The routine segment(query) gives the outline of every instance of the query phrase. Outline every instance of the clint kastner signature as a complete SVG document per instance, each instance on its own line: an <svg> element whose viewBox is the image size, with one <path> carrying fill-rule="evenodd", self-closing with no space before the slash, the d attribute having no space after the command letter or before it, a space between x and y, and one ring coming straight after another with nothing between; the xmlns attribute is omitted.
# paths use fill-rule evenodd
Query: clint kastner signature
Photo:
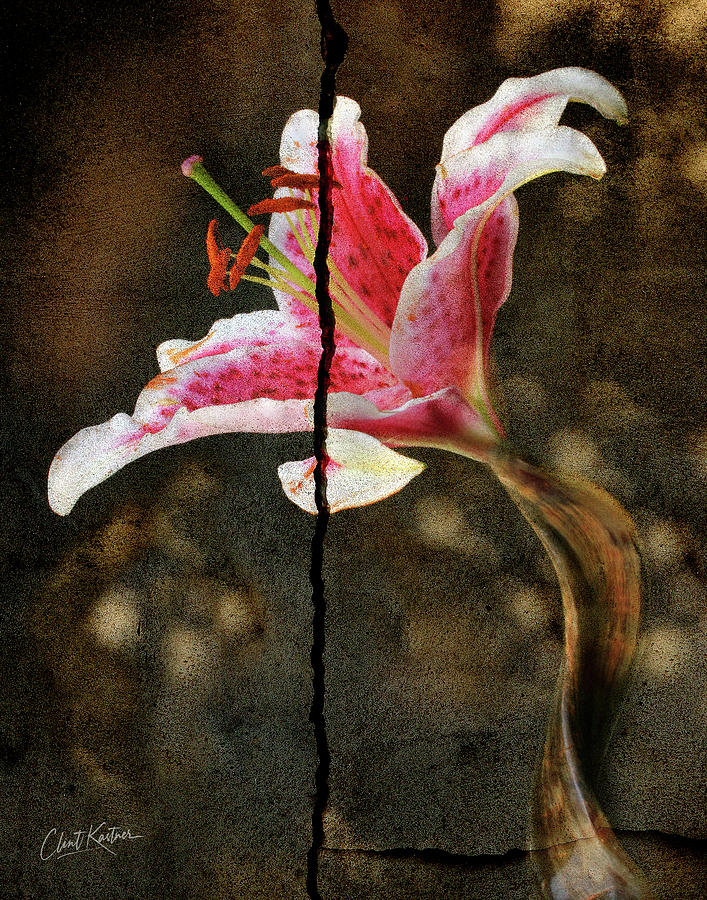
<svg viewBox="0 0 707 900"><path fill-rule="evenodd" d="M145 836L133 832L133 827L121 825L110 826L105 822L96 825L90 824L84 828L80 828L73 832L60 831L56 828L52 828L45 837L40 848L40 858L46 861L53 857L60 858L69 855L101 849L113 855L117 855L113 846L119 842L140 839Z"/></svg>

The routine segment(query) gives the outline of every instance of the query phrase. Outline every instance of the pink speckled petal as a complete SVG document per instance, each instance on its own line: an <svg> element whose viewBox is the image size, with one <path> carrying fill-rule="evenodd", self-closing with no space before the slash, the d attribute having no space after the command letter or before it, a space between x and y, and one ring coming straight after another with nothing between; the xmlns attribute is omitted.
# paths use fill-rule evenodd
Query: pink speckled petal
<svg viewBox="0 0 707 900"><path fill-rule="evenodd" d="M584 69L568 68L555 70L533 78L507 80L490 101L469 111L452 126L445 137L442 159L437 169L431 200L432 233L436 243L440 243L458 216L488 199L498 188L513 162L514 147L521 156L529 133L555 128L568 101L572 99L589 103L605 116L623 121L626 116L626 106L619 92L600 76Z"/></svg>
<svg viewBox="0 0 707 900"><path fill-rule="evenodd" d="M383 409L371 400L371 395L364 397L343 392L329 395L327 421L331 427L351 429L369 434L389 446L427 446L459 452L482 461L487 460L489 450L498 445L499 435L461 395L457 388L447 388L426 397L409 400L397 408Z"/></svg>
<svg viewBox="0 0 707 900"><path fill-rule="evenodd" d="M524 183L549 172L561 170L600 178L605 170L603 160L590 140L575 130L559 126L555 128L523 133L522 141L515 133L501 133L472 151L503 161L502 170L507 172L500 186L489 199L460 216L435 253L412 271L404 284L391 338L390 358L393 371L418 397L448 386L457 386L472 403L484 392L489 343L497 310L507 297L510 288L512 259L517 229L517 210L511 193ZM459 154L451 164L464 166L463 154Z"/></svg>
<svg viewBox="0 0 707 900"><path fill-rule="evenodd" d="M338 97L331 126L333 176L340 186L333 188L334 220L330 255L347 284L368 308L389 327L393 320L401 287L407 274L427 254L427 244L420 230L403 211L394 195L367 163L368 138L360 120L360 108L352 99ZM315 174L317 170L315 153L318 119L312 111L301 111L289 119L284 131L281 146L281 163L299 173ZM271 221L269 238L299 265L303 263L301 252L284 215L274 214ZM292 302L276 294L279 306L293 311ZM312 275L311 265L305 261L305 274ZM276 196L287 194L285 189L278 189ZM333 272L332 280L334 287L338 276ZM302 313L304 320L309 321L311 315ZM312 199L317 202L316 190ZM293 191L299 197L302 191Z"/></svg>
<svg viewBox="0 0 707 900"><path fill-rule="evenodd" d="M490 100L468 111L451 126L444 138L442 160L443 165L452 156L485 141L494 134L504 131L547 128L556 125L569 101L583 102L592 106L603 116L624 123L627 118L627 108L621 94L603 77L592 71L576 67L557 68L530 78L512 78L505 80Z"/></svg>
<svg viewBox="0 0 707 900"><path fill-rule="evenodd" d="M435 254L412 271L404 286L391 340L390 357L394 371L410 388L415 396L423 396L447 386L457 386L467 398L473 399L477 358L486 359L496 313L507 297L511 287L512 259L518 229L517 206L514 196L504 198L485 223L473 216L473 211L457 220L457 224ZM463 220L467 227L458 227ZM484 345L479 346L479 334Z"/></svg>
<svg viewBox="0 0 707 900"><path fill-rule="evenodd" d="M51 508L60 515L68 515L77 501L84 493L138 458L161 448L215 434L245 431L278 432L309 430L311 426L305 411L306 401L295 400L279 401L263 398L232 405L212 406L189 411L183 407L178 409L163 428L153 433L138 419L121 413L104 423L83 429L71 438L56 455L50 468L48 484L48 497Z"/></svg>
<svg viewBox="0 0 707 900"><path fill-rule="evenodd" d="M331 512L367 505L389 497L407 485L411 479L424 470L423 464L393 451L369 435L353 431L332 429L328 431L327 448L329 459L327 467L327 500ZM285 463L277 469L286 496L304 510L313 514L317 512L314 499L314 471L316 462L314 456L305 460Z"/></svg>
<svg viewBox="0 0 707 900"><path fill-rule="evenodd" d="M290 318L279 311L263 310L254 312L238 314L228 319L216 320L205 337L195 341L176 339L163 342L157 349L157 358L162 373L183 363L245 347L255 348L283 341L299 340L315 343L319 341L319 328L314 326L309 330L305 328L297 328Z"/></svg>
<svg viewBox="0 0 707 900"><path fill-rule="evenodd" d="M159 448L205 435L224 432L257 431L269 432L311 430L311 418L308 413L314 393L321 350L316 341L303 342L283 332L278 340L268 344L239 345L231 350L203 357L198 355L158 375L141 392L132 416L120 414L107 423L83 429L58 452L50 471L49 492L51 507L61 514L68 513L80 495L131 461ZM335 355L331 371L331 389L338 391L385 391L396 384L394 377L362 349L339 347ZM263 314L254 313L242 317L261 319Z"/></svg>

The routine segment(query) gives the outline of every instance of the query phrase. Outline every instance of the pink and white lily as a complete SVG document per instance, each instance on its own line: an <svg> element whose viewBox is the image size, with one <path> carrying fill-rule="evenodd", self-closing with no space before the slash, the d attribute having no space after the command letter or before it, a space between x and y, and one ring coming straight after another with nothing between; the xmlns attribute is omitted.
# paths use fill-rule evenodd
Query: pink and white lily
<svg viewBox="0 0 707 900"><path fill-rule="evenodd" d="M424 237L380 178L367 165L367 138L356 102L338 97L330 129L333 171L334 226L329 257L330 290L337 321L337 342L328 401L327 494L331 511L375 502L397 491L424 468L391 447L432 445L483 460L503 441L503 429L490 401L489 349L496 313L509 294L519 212L513 192L527 181L556 170L600 178L606 169L598 150L583 133L557 124L569 99L589 103L605 116L624 121L627 111L620 95L603 77L585 70L565 67L531 78L506 80L490 101L467 112L447 132L432 191L432 233L438 248L430 255ZM67 514L83 493L137 458L159 448L218 433L310 431L320 349L313 265L319 218L316 194L318 116L304 109L289 118L281 138L280 165L271 171L276 188L268 237L216 187L197 159L186 163L185 172L204 185L249 232L250 252L239 254L230 279L232 287L241 277L271 286L279 309L246 313L217 321L202 340L165 342L156 350L161 373L142 390L132 416L124 414L78 432L56 455L49 473L49 503L58 514ZM301 507L314 513L313 458L279 466L283 490ZM215 228L210 228L211 290L222 290L231 251L217 243ZM267 261L253 254L258 243L270 255Z"/></svg>

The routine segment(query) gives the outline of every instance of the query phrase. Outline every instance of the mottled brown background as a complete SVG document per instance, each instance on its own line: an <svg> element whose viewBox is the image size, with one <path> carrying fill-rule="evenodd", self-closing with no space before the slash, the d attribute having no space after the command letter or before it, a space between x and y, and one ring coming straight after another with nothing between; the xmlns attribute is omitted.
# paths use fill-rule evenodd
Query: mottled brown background
<svg viewBox="0 0 707 900"><path fill-rule="evenodd" d="M259 290L214 298L206 290L202 235L215 207L180 175L178 164L188 153L203 152L214 174L244 205L264 195L259 169L275 161L281 127L292 110L318 102L318 25L309 2L77 2L31 3L18 18L5 11L4 249L3 597L1 897L15 898L302 898L315 754L308 721L310 616L309 544L313 522L283 498L274 470L278 462L308 455L308 436L237 436L211 439L148 457L84 497L67 520L52 515L45 502L46 471L57 447L80 427L131 409L140 387L155 373L154 346L167 337L200 338L215 318L269 303ZM625 92L632 120L623 130L585 108L572 108L565 120L588 131L610 169L602 183L555 175L523 188L513 294L498 320L495 348L510 434L521 451L557 468L582 472L610 489L630 510L639 526L646 567L646 606L638 664L605 761L600 794L612 821L664 900L704 897L706 888L705 515L707 452L702 209L707 188L707 140L704 130L705 11L703 1L523 0L472 3L339 2L334 9L351 38L339 90L361 102L375 167L427 232L429 192L445 129L467 108L488 98L504 78L571 64L596 68ZM561 654L562 622L556 583L536 541L486 469L439 453L421 452L429 469L395 499L333 518L327 545L327 714L333 766L321 892L330 898L527 898L526 807ZM146 837L117 851L41 862L38 849L46 832L103 821L132 823Z"/></svg>

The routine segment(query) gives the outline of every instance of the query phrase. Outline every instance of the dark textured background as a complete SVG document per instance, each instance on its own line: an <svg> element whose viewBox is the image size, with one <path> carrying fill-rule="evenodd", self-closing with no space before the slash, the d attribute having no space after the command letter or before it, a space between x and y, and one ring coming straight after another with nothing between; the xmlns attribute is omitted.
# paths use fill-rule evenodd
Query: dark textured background
<svg viewBox="0 0 707 900"><path fill-rule="evenodd" d="M309 436L241 436L214 438L147 457L84 497L67 520L55 517L45 503L46 470L57 447L79 428L131 409L141 387L155 372L154 347L166 337L198 338L219 317L270 303L258 289L214 298L206 291L203 234L215 207L178 173L184 156L201 151L217 179L245 206L264 195L260 169L276 160L280 129L293 109L316 105L320 65L317 24L310 3L78 2L32 3L20 15L4 12L4 316L2 782L1 896L31 898L302 897L315 755L308 722L310 621L309 546L313 522L284 499L275 474L276 463L308 455ZM428 197L445 130L463 111L489 97L504 77L585 64L612 79L628 99L632 122L622 130L586 108L572 108L565 120L590 133L607 161L609 174L599 183L556 174L523 188L513 293L497 324L495 349L510 435L521 451L557 468L581 472L605 486L629 508L639 527L646 566L646 606L638 664L605 761L601 791L610 818L664 900L704 897L706 711L704 545L707 451L702 210L707 186L707 140L703 123L705 43L702 3L514 0L477 3L340 2L334 9L351 38L339 90L359 100L370 139L370 161L428 232ZM420 452L428 471L390 501L333 518L325 554L328 597L327 710L333 769L321 887L326 897L528 897L526 806L561 653L562 622L557 587L538 544L486 469L442 454ZM39 861L45 832L103 820L133 823L146 838L108 853Z"/></svg>

